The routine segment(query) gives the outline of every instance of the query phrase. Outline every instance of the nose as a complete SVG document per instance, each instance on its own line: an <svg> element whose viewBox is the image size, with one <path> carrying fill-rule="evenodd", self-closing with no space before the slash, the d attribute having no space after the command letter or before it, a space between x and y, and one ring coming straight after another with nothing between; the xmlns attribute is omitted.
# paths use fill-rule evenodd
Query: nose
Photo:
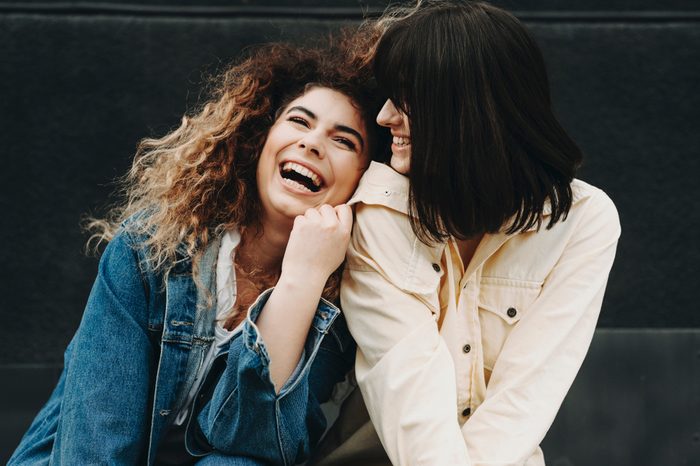
<svg viewBox="0 0 700 466"><path fill-rule="evenodd" d="M402 125L402 115L400 111L396 108L393 102L389 98L387 100L379 112L376 119L377 123L382 126L387 127L394 127Z"/></svg>
<svg viewBox="0 0 700 466"><path fill-rule="evenodd" d="M306 153L309 153L319 158L323 158L323 154L322 145L320 141L320 136L314 131L309 131L298 141L297 146L301 149Z"/></svg>

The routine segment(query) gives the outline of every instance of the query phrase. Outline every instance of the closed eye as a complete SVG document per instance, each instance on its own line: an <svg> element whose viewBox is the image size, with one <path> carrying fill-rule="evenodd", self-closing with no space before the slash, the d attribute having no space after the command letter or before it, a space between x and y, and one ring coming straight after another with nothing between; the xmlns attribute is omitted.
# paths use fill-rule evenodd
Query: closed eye
<svg viewBox="0 0 700 466"><path fill-rule="evenodd" d="M335 137L334 140L348 148L350 150L355 151L357 146L354 142L349 139L342 137Z"/></svg>
<svg viewBox="0 0 700 466"><path fill-rule="evenodd" d="M291 116L286 120L303 126L308 129L310 126L309 122L304 118L299 116Z"/></svg>

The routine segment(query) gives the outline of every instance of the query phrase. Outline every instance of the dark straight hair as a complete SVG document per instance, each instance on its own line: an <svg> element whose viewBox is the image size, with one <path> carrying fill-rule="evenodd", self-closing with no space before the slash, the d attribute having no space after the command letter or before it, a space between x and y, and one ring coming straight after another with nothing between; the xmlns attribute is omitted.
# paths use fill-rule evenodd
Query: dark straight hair
<svg viewBox="0 0 700 466"><path fill-rule="evenodd" d="M411 139L410 191L409 198L413 230L423 242L444 241L448 236L464 239L483 233L493 233L504 229L510 234L541 226L546 203L552 204L547 229L566 217L572 203L571 182L582 159L581 151L560 125L552 112L548 79L541 51L525 26L510 13L483 2L455 1L423 1L411 10L389 10L378 22L387 28L377 45L374 68L379 85L398 108L409 116Z"/></svg>

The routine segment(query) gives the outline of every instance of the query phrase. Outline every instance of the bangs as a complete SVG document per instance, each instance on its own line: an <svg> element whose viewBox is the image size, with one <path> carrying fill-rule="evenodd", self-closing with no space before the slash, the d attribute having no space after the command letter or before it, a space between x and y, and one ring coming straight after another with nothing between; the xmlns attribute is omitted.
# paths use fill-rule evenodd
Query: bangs
<svg viewBox="0 0 700 466"><path fill-rule="evenodd" d="M376 81L381 92L390 99L399 110L410 117L410 107L408 103L412 101L413 75L410 70L413 68L415 56L413 52L415 49L412 45L408 28L399 26L390 28L384 33L377 46L373 67Z"/></svg>

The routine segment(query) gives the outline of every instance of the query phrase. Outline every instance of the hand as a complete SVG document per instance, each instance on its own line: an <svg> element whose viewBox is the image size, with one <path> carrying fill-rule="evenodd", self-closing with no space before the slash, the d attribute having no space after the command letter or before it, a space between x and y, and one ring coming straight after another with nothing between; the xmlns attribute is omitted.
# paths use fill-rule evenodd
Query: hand
<svg viewBox="0 0 700 466"><path fill-rule="evenodd" d="M343 262L349 242L353 219L351 208L344 203L335 207L325 204L317 208L308 209L305 214L296 217L294 223L285 252L282 265L282 276L298 280L300 278L311 280L317 280L324 284L328 278Z"/></svg>

